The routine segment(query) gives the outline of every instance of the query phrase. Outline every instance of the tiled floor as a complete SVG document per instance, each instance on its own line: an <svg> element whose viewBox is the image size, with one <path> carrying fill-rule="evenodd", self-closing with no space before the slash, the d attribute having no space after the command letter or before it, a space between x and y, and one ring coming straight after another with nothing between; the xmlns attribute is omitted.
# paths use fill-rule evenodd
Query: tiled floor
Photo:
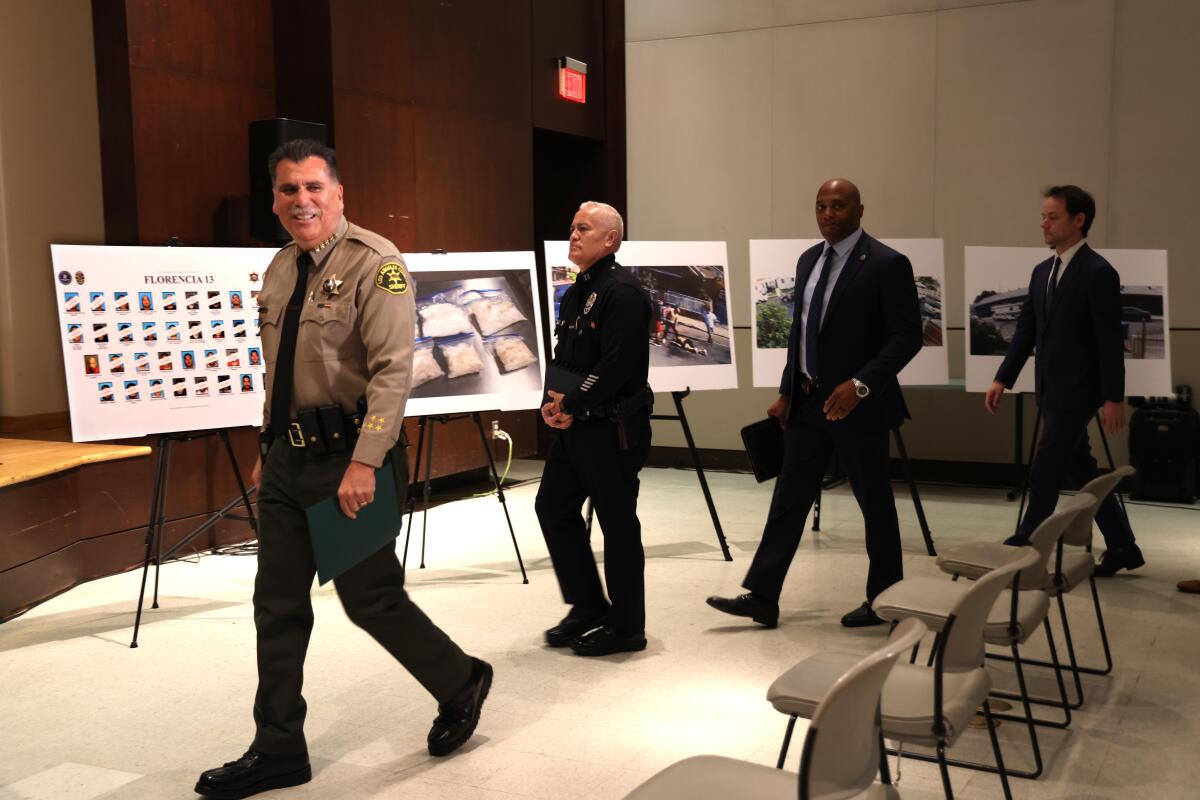
<svg viewBox="0 0 1200 800"><path fill-rule="evenodd" d="M647 554L649 648L642 654L589 660L542 646L539 634L564 612L533 512L534 482L507 492L531 582L522 586L498 504L491 496L442 505L430 512L427 569L410 571L413 598L467 650L494 663L497 677L477 734L462 752L440 761L426 755L423 739L436 710L431 699L376 645L347 621L331 588L314 589L316 625L307 662L308 736L315 777L309 785L262 796L294 798L618 798L668 763L693 754L718 753L773 765L786 722L763 698L770 681L798 659L825 648L865 654L881 640L882 630L844 631L837 619L861 601L865 570L860 517L845 487L827 493L821 533L806 533L785 589L780 629L767 631L715 613L702 602L707 594L736 594L759 534L771 488L741 474L709 476L735 562L723 562L693 473L649 468L643 474L642 515ZM0 627L0 798L188 798L197 772L241 755L251 735L250 705L255 683L251 590L256 561L251 557L207 557L162 569L162 607L146 614L139 650L128 649L139 575L132 573L84 585ZM1100 585L1118 664L1113 677L1085 679L1088 701L1069 731L1041 731L1048 773L1038 782L1014 781L1017 798L1194 798L1200 781L1196 744L1200 736L1200 596L1176 593L1175 580L1200 576L1200 510L1131 504L1130 513L1149 565ZM1016 512L1000 491L923 487L926 509L938 546L1004 537ZM935 574L933 560L925 556L910 501L898 485L908 575ZM904 798L940 798L937 773L930 765L905 759L899 784ZM998 797L999 783L992 775L951 770L958 798ZM1069 598L1084 659L1098 656L1087 595ZM1005 723L1000 732L1010 765L1029 764L1023 727ZM983 758L988 752L982 731L968 731L957 750ZM997 661L996 684L1012 684L1008 671ZM1046 692L1052 685L1041 676L1034 688ZM800 749L794 746L788 764L795 770Z"/></svg>

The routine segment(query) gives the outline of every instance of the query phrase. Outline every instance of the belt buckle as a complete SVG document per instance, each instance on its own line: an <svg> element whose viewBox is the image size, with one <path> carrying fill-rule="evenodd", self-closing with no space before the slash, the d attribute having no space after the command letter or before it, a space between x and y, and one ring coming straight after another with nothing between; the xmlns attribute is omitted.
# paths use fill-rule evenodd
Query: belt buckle
<svg viewBox="0 0 1200 800"><path fill-rule="evenodd" d="M307 447L304 438L303 433L298 422L291 422L287 429L287 435L289 439L289 443L294 447L299 448Z"/></svg>

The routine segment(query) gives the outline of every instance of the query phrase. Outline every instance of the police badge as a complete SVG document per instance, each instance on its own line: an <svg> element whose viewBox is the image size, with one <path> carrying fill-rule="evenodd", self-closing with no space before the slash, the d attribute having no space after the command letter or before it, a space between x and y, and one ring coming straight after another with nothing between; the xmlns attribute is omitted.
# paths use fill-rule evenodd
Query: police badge
<svg viewBox="0 0 1200 800"><path fill-rule="evenodd" d="M583 310L583 314L586 315L590 312L597 298L597 294L593 291L589 296L586 302Z"/></svg>

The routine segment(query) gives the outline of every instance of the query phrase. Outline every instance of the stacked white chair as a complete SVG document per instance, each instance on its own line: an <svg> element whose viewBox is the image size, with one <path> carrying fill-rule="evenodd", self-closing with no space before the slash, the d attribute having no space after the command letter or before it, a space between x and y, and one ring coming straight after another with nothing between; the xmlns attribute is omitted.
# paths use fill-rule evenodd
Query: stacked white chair
<svg viewBox="0 0 1200 800"><path fill-rule="evenodd" d="M1104 498L1124 479L1136 473L1133 467L1126 465L1097 477L1082 487L1079 493L1094 498L1095 504L1091 515L1079 515L1067 528L1059 542L1047 589L1057 603L1070 665L1074 679L1076 698L1070 705L1078 709L1083 703L1083 690L1080 673L1103 675L1111 673L1113 662L1094 575L1095 561L1092 551L1092 542L1095 514ZM1093 606L1105 659L1104 668L1079 665L1063 595L1086 582L1090 583ZM989 571L1006 556L1008 546L994 542L977 542L941 554L937 562L940 569L952 575L975 579ZM1025 664L1052 667L1052 663L1026 658Z"/></svg>
<svg viewBox="0 0 1200 800"><path fill-rule="evenodd" d="M945 752L965 732L978 707L982 705L993 750L1005 797L1011 797L1006 773L987 698L992 683L984 665L985 652L984 631L998 597L1008 587L1015 589L1027 570L1036 570L1042 559L1032 547L1010 548L1011 560L972 584L943 582L961 587L945 619L939 620L939 634L932 666L898 662L885 681L881 701L881 728L884 736L895 741L935 748L946 796L953 797ZM775 708L790 717L779 761L784 760L796 717L810 718L833 681L852 663L855 657L823 652L805 659L776 680L767 693Z"/></svg>
<svg viewBox="0 0 1200 800"><path fill-rule="evenodd" d="M856 662L849 660L846 669L832 681L822 699L816 705L806 738L799 774L719 756L699 756L680 761L657 773L627 796L627 800L697 800L737 798L741 800L781 800L798 797L802 800L894 800L900 796L888 777L880 726L880 692L899 655L917 644L927 628L917 620L909 620L897 627L884 647ZM874 783L877 772L884 783Z"/></svg>

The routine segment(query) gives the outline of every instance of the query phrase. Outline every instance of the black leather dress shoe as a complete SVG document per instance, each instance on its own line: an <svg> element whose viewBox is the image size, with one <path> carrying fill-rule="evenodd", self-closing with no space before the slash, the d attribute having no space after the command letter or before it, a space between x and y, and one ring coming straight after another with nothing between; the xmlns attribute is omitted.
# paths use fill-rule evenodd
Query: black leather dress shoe
<svg viewBox="0 0 1200 800"><path fill-rule="evenodd" d="M202 772L194 789L197 794L217 800L238 800L272 789L291 787L311 781L311 768L307 753L288 755L265 754L251 749L236 761L226 763L221 767Z"/></svg>
<svg viewBox="0 0 1200 800"><path fill-rule="evenodd" d="M1132 570L1144 565L1145 561L1142 553L1137 545L1126 548L1107 549L1103 554L1099 562L1094 569L1094 576L1099 577L1111 577L1120 569Z"/></svg>
<svg viewBox="0 0 1200 800"><path fill-rule="evenodd" d="M550 647L564 647L577 637L602 625L608 612L607 606L599 610L581 609L577 607L573 607L570 613L555 626L545 631L545 640Z"/></svg>
<svg viewBox="0 0 1200 800"><path fill-rule="evenodd" d="M705 602L710 606L729 615L748 617L754 621L769 628L775 628L778 623L779 609L777 603L758 596L752 593L746 593L733 598L724 598L717 596L709 596Z"/></svg>
<svg viewBox="0 0 1200 800"><path fill-rule="evenodd" d="M873 626L885 624L886 621L876 615L869 604L864 602L860 607L844 615L841 619L841 625L852 628Z"/></svg>
<svg viewBox="0 0 1200 800"><path fill-rule="evenodd" d="M617 631L613 628L605 625L580 636L570 642L571 649L577 654L583 656L601 656L624 652L632 652L644 650L648 644L643 631L635 634L624 634Z"/></svg>
<svg viewBox="0 0 1200 800"><path fill-rule="evenodd" d="M492 682L493 670L489 663L474 658L471 674L467 684L453 700L439 705L439 712L427 737L428 752L434 756L445 756L457 749L468 740L475 730L479 720L483 703L487 696Z"/></svg>
<svg viewBox="0 0 1200 800"><path fill-rule="evenodd" d="M1010 536L1003 541L1003 544L1015 547L1027 546L1029 543L1028 537L1022 534L1015 534Z"/></svg>

